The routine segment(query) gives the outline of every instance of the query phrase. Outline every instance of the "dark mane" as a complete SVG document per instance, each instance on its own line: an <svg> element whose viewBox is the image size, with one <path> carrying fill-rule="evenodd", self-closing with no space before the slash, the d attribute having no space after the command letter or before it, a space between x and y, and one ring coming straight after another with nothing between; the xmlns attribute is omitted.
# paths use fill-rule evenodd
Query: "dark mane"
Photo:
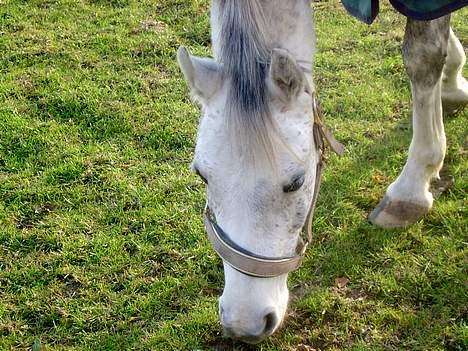
<svg viewBox="0 0 468 351"><path fill-rule="evenodd" d="M270 51L268 47L268 42L264 34L265 26L262 6L258 0L251 0L243 2L232 0L220 0L220 22L221 26L220 39L221 43L220 52L220 60L225 76L229 82L229 88L226 112L229 116L228 121L229 127L234 129L245 145L249 150L253 150L253 146L261 146L268 151L271 147L271 143L268 133L272 125L271 116L267 99L268 93L266 77L269 69Z"/></svg>

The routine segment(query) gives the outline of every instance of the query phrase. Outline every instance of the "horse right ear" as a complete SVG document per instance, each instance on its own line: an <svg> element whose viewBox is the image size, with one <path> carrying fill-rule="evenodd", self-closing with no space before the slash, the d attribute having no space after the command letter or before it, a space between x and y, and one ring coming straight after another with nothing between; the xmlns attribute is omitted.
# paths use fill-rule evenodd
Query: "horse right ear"
<svg viewBox="0 0 468 351"><path fill-rule="evenodd" d="M191 90L191 93L193 97L202 103L205 103L219 88L221 84L221 75L219 66L213 59L191 56L187 49L182 46L178 50L177 55L177 59L180 67Z"/></svg>
<svg viewBox="0 0 468 351"><path fill-rule="evenodd" d="M269 79L270 86L276 94L284 102L288 104L292 103L300 94L306 85L304 73L293 57L285 50L281 49L274 49L272 55L270 69L270 81Z"/></svg>

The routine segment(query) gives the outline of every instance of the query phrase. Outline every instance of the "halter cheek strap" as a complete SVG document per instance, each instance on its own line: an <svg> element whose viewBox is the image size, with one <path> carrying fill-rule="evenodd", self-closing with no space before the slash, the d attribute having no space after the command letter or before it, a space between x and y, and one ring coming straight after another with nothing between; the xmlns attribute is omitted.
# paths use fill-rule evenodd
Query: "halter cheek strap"
<svg viewBox="0 0 468 351"><path fill-rule="evenodd" d="M339 155L344 154L344 147L336 140L332 134L323 124L321 118L321 111L315 93L312 96L312 103L314 124L313 125L313 135L316 148L318 155L313 197L310 205L309 210L296 247L296 255L288 257L267 257L255 254L237 245L223 230L216 222L216 218L207 203L204 212L204 222L207 234L210 241L218 255L235 270L247 275L260 278L269 278L279 276L295 270L301 265L307 248L312 240L312 221L320 187L322 169L324 162L324 141L328 144L332 151Z"/></svg>
<svg viewBox="0 0 468 351"><path fill-rule="evenodd" d="M298 247L296 249L296 253L304 255L308 245L312 240L312 225L313 217L321 183L321 176L324 163L325 151L324 140L333 152L340 156L344 155L344 145L338 142L334 136L321 121L322 114L318 99L317 98L315 92L312 97L312 106L314 123L313 128L313 135L316 149L319 153L319 160L316 166L316 172L313 196L309 210L302 232L302 236L305 236L305 240L301 237L299 238Z"/></svg>

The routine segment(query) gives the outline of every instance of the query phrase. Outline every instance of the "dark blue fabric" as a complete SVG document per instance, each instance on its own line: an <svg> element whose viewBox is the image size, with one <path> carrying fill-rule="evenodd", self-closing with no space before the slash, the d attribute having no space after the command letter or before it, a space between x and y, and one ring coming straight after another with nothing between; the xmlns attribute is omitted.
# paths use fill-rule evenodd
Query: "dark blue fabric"
<svg viewBox="0 0 468 351"><path fill-rule="evenodd" d="M463 7L468 5L468 0L389 0L396 9L407 17L418 20L432 20L446 15ZM348 11L351 14L362 21L368 24L372 23L379 11L379 0L342 0L343 5Z"/></svg>
<svg viewBox="0 0 468 351"><path fill-rule="evenodd" d="M393 6L401 13L410 18L418 20L432 20L446 15L463 7L468 5L468 0L430 0L426 1L416 0L390 0Z"/></svg>

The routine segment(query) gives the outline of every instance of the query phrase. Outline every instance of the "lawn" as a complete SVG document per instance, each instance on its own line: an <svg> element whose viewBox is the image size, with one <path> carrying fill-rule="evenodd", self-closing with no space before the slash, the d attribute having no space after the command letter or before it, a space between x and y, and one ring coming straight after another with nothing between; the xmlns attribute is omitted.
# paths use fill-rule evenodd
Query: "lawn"
<svg viewBox="0 0 468 351"><path fill-rule="evenodd" d="M252 347L223 339L217 313L217 299L223 288L222 265L205 236L201 216L204 200L204 185L189 169L195 142L199 110L188 98L187 89L175 60L176 49L183 44L197 55L210 55L209 0L0 0L0 350L361 350L468 350L467 242L468 224L468 109L446 119L448 148L444 173L454 177L454 185L436 199L433 211L423 220L405 231L386 231L367 224L366 215L376 205L405 162L410 138L410 92L400 53L405 22L386 3L375 24L366 27L346 14L337 0L316 3L317 49L315 76L327 122L348 150L342 159L330 155L315 216L314 242L301 269L290 275L291 300L289 316L283 328L260 347ZM468 49L468 8L454 14L451 24L464 45Z"/></svg>

